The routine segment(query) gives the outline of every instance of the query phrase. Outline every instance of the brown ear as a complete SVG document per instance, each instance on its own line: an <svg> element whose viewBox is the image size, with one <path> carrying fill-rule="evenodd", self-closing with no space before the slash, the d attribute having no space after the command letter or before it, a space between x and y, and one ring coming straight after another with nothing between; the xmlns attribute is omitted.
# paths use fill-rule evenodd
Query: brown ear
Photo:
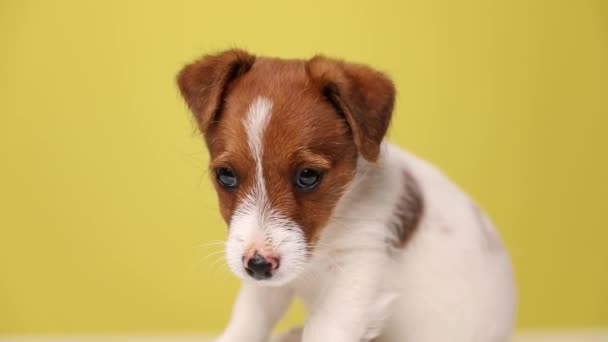
<svg viewBox="0 0 608 342"><path fill-rule="evenodd" d="M224 101L230 83L250 69L255 60L255 56L249 54L244 51L235 49L225 51L215 55L207 55L192 63L184 67L179 73L177 77L177 83L183 97L197 120L200 130L205 133L212 123L217 120L223 109Z"/></svg>
<svg viewBox="0 0 608 342"><path fill-rule="evenodd" d="M363 65L346 63L342 61L332 59L321 56L317 56L308 61L307 70L310 78L319 86L322 93L327 99L346 120L351 129L354 141L361 155L366 159L373 162L377 160L380 149L380 145L389 125L394 104L395 92L394 86L390 79L381 73Z"/></svg>

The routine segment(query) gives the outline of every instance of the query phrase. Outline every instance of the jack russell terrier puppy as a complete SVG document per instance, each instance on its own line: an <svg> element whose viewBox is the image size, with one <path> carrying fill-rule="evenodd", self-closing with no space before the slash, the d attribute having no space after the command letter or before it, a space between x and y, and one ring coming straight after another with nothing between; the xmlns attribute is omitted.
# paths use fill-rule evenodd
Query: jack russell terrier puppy
<svg viewBox="0 0 608 342"><path fill-rule="evenodd" d="M177 78L178 86L203 135L210 154L210 170L219 200L221 213L228 225L226 255L229 267L243 282L229 325L218 342L262 342L268 339L273 327L287 309L294 295L300 296L309 313L298 340L306 342L357 342L361 341L428 342L505 342L510 340L515 308L515 294L510 260L489 218L467 195L432 165L383 140L391 119L395 95L393 83L385 75L366 66L318 56L308 60L290 60L256 57L242 50L231 50L206 56L183 68Z"/></svg>

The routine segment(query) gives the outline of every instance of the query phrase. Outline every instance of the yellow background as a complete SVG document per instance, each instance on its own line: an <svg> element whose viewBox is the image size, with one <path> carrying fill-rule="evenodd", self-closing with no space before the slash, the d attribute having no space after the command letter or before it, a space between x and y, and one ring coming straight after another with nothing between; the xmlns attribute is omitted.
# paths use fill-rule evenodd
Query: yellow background
<svg viewBox="0 0 608 342"><path fill-rule="evenodd" d="M400 92L390 139L439 165L491 213L514 259L520 294L519 328L608 326L608 180L608 2L579 0L457 1L275 1L14 1L0 0L0 272L0 333L167 332L218 331L225 325L238 283L221 264L220 246L207 243L223 239L225 232L205 170L207 155L175 87L173 77L181 66L199 55L231 47L243 47L255 53L289 57L307 57L319 52L370 64L392 75ZM287 324L301 320L301 310L291 312Z"/></svg>

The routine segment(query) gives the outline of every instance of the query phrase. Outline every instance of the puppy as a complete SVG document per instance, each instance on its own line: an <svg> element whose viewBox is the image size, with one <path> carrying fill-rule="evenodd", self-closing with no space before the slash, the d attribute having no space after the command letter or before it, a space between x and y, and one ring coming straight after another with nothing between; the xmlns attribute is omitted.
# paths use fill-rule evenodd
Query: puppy
<svg viewBox="0 0 608 342"><path fill-rule="evenodd" d="M301 334L303 342L344 342L375 341L416 342L505 342L509 340L513 322L515 297L510 261L490 220L468 196L433 166L383 140L391 119L395 95L394 85L385 75L368 67L319 56L306 60L287 60L254 56L242 50L231 50L206 56L183 68L177 78L178 86L202 133L210 154L210 170L219 200L221 213L228 225L226 255L229 267L244 283L234 306L232 319L218 342L261 342L267 340L273 327L288 307L295 294L301 298L309 313Z"/></svg>

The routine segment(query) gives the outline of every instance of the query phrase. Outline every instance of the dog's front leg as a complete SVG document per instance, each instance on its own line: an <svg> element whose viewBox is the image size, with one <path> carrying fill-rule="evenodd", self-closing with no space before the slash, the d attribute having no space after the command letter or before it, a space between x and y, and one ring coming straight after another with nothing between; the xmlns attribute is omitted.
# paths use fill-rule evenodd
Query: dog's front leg
<svg viewBox="0 0 608 342"><path fill-rule="evenodd" d="M378 315L378 302L383 302L384 298L378 298L379 282L382 281L382 273L384 260L380 257L376 258L363 255L358 255L340 266L332 276L332 279L310 315L304 327L302 342L353 342L368 341L378 336L382 327Z"/></svg>
<svg viewBox="0 0 608 342"><path fill-rule="evenodd" d="M264 287L251 284L244 284L241 289L233 308L232 316L230 322L222 335L216 342L266 342L273 327L283 314L289 305L293 296L292 289L285 287Z"/></svg>

